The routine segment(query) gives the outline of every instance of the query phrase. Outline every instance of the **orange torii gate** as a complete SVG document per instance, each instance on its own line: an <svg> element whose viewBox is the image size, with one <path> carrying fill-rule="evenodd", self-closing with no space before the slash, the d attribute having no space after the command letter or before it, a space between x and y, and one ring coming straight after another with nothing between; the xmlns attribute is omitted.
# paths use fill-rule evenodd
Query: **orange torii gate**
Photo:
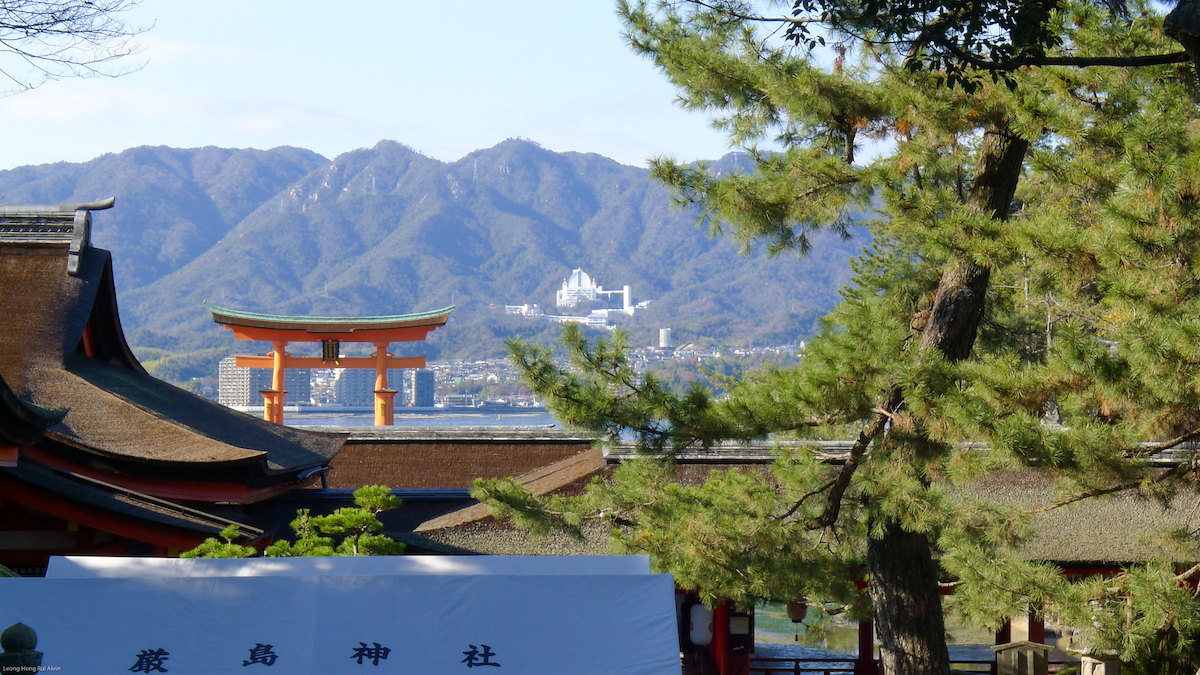
<svg viewBox="0 0 1200 675"><path fill-rule="evenodd" d="M394 398L397 391L388 388L387 373L388 368L423 368L426 364L425 356L397 357L386 351L392 342L424 341L429 333L445 324L453 306L428 312L389 316L361 317L304 317L263 314L208 306L214 321L232 330L236 339L272 343L272 351L266 356L236 355L236 366L273 369L271 388L261 392L264 398L264 419L283 424L285 368L372 368L376 369L375 400L375 426L393 425L394 420ZM295 357L285 351L289 342L321 342L323 354L319 357ZM369 357L339 357L341 342L373 343L377 351Z"/></svg>

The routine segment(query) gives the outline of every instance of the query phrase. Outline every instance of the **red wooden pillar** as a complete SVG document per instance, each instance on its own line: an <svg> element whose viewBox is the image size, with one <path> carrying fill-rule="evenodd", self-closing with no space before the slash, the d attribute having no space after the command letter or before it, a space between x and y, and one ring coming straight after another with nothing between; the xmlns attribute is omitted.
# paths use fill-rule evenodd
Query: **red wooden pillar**
<svg viewBox="0 0 1200 675"><path fill-rule="evenodd" d="M281 391L285 388L285 362L287 341L276 341L272 343L273 347L272 353L273 359L272 390Z"/></svg>
<svg viewBox="0 0 1200 675"><path fill-rule="evenodd" d="M91 323L90 321L85 324L81 339L85 355L90 358L95 358L97 354L95 343L94 334Z"/></svg>
<svg viewBox="0 0 1200 675"><path fill-rule="evenodd" d="M873 621L864 619L858 622L858 656L854 664L854 675L878 675L877 663L874 656L875 652Z"/></svg>
<svg viewBox="0 0 1200 675"><path fill-rule="evenodd" d="M718 675L749 675L749 655L753 648L751 618L748 614L735 611L729 600L721 600L713 609L713 639L708 648ZM731 627L736 621L737 625L736 631Z"/></svg>
<svg viewBox="0 0 1200 675"><path fill-rule="evenodd" d="M1031 608L1028 615L1028 641L1043 644L1045 644L1046 639L1045 632L1045 624L1043 616L1034 609Z"/></svg>
<svg viewBox="0 0 1200 675"><path fill-rule="evenodd" d="M713 610L713 638L710 644L710 651L718 674L724 675L728 672L729 662L729 606L727 601L722 600L717 603Z"/></svg>

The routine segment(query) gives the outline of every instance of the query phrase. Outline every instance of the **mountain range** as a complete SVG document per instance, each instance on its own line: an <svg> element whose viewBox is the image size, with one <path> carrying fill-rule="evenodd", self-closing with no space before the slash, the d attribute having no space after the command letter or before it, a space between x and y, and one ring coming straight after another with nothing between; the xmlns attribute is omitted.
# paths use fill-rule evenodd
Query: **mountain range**
<svg viewBox="0 0 1200 675"><path fill-rule="evenodd" d="M554 294L574 268L581 268L610 290L630 284L634 302L652 300L649 308L624 321L633 345L651 343L659 328L672 327L676 343L777 344L805 339L837 299L837 289L850 277L849 260L865 245L864 234L848 240L819 234L810 255L768 257L760 248L742 254L732 242L713 238L696 224L696 214L673 209L670 192L649 179L645 169L623 165L597 154L551 152L530 141L513 139L447 164L391 140L329 159L308 150L286 147L269 150L141 147L79 163L57 163L0 171L0 201L10 204L87 202L115 194L115 208L93 214L93 244L112 250L121 315L130 344L153 371L174 380L215 374L215 361L229 353L258 351L262 346L234 345L230 334L213 324L203 304L282 314L357 316L395 314L457 306L450 322L426 343L406 350L436 358L493 358L504 354L504 339L513 336L550 341L559 333L555 324L505 314L504 305L536 303L554 314ZM732 154L713 163L719 170L737 170L746 157Z"/></svg>

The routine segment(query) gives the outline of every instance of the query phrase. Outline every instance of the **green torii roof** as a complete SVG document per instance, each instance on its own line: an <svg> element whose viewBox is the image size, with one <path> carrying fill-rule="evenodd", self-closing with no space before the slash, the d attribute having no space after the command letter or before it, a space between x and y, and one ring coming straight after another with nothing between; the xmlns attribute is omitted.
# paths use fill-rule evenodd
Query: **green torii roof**
<svg viewBox="0 0 1200 675"><path fill-rule="evenodd" d="M276 315L208 306L214 321L222 325L275 330L305 331L315 333L350 333L358 331L382 330L423 326L441 326L445 324L448 316L456 306L423 312L397 315L359 317L303 316Z"/></svg>

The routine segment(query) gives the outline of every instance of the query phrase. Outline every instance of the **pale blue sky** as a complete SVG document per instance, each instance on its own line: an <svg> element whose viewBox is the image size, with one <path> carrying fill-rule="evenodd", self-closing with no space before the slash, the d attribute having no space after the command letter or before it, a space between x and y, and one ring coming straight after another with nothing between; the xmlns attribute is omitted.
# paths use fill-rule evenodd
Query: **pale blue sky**
<svg viewBox="0 0 1200 675"><path fill-rule="evenodd" d="M704 115L683 111L674 102L675 92L649 61L632 53L623 42L613 4L607 0L460 0L451 4L409 0L353 0L346 3L268 0L145 0L130 22L152 26L141 38L143 68L119 78L69 79L0 100L0 124L6 130L0 168L59 161L80 161L139 145L250 147L301 146L330 157L386 139L402 142L429 156L448 161L511 137L527 138L555 151L596 152L639 167L651 156L666 154L687 160L718 157L728 150L724 137Z"/></svg>

